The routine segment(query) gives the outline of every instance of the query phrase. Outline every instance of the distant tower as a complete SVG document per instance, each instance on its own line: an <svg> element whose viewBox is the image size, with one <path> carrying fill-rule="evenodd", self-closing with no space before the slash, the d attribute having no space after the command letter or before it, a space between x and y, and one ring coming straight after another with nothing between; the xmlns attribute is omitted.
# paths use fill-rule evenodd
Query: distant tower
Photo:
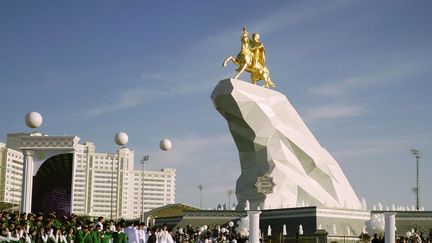
<svg viewBox="0 0 432 243"><path fill-rule="evenodd" d="M411 149L411 153L416 157L416 187L412 189L416 195L416 210L418 211L420 208L420 189L419 184L420 180L419 175L419 160L421 157L421 151L417 149Z"/></svg>

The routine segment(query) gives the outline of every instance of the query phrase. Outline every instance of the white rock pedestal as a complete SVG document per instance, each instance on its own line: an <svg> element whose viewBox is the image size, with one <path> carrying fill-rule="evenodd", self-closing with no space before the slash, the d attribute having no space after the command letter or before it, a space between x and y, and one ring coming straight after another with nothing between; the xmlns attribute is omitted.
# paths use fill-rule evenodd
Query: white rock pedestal
<svg viewBox="0 0 432 243"><path fill-rule="evenodd" d="M230 130L239 152L241 168L241 174L237 181L236 188L236 195L239 203L237 209L243 209L247 199L250 203L250 208L257 208L259 205L261 209L284 207L313 206L340 208L361 209L362 205L338 164L326 150L322 148L296 111L284 95L276 91L238 80L227 79L219 82L211 96L213 102L216 108L227 121Z"/></svg>

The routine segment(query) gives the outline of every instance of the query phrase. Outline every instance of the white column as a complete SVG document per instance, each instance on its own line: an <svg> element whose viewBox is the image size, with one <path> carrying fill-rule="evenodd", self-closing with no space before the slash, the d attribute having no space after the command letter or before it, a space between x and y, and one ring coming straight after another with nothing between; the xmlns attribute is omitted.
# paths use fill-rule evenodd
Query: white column
<svg viewBox="0 0 432 243"><path fill-rule="evenodd" d="M247 212L249 220L249 242L252 243L259 243L259 230L260 232L259 225L261 211L255 210L249 210Z"/></svg>
<svg viewBox="0 0 432 243"><path fill-rule="evenodd" d="M34 151L32 150L26 150L24 151L23 152L24 156L23 167L23 181L22 186L21 207L21 212L23 212L30 213L31 211L33 183L33 161Z"/></svg>
<svg viewBox="0 0 432 243"><path fill-rule="evenodd" d="M72 172L71 185L71 190L70 207L70 213L72 213L76 210L73 207L74 202L74 198L75 180L76 173L77 161L77 151L75 148L73 151Z"/></svg>
<svg viewBox="0 0 432 243"><path fill-rule="evenodd" d="M395 243L395 233L396 229L395 224L395 217L396 213L394 212L386 212L385 214L384 212L385 218L385 243Z"/></svg>

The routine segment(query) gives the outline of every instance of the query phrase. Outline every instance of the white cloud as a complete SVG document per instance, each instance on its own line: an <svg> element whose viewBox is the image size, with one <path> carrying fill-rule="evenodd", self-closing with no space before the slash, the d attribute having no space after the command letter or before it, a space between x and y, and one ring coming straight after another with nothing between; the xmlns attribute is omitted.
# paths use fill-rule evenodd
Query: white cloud
<svg viewBox="0 0 432 243"><path fill-rule="evenodd" d="M137 106L142 104L147 96L150 95L149 90L139 89L134 89L130 90L125 90L115 97L115 101L111 103L105 104L91 108L84 114L76 115L78 117L85 118L89 118L103 114L119 110Z"/></svg>
<svg viewBox="0 0 432 243"><path fill-rule="evenodd" d="M162 85L155 89L150 89L147 87L138 87L131 89L127 89L122 91L117 95L113 95L113 102L105 103L101 105L89 108L87 112L74 115L77 117L83 119L91 118L100 115L120 110L134 107L139 106L143 104L148 100L152 100L153 103L157 99L169 98L174 96L183 95L199 92L206 89L210 86L210 82L204 82L197 84L182 84L174 86L162 87L168 85Z"/></svg>
<svg viewBox="0 0 432 243"><path fill-rule="evenodd" d="M424 65L413 67L412 64L407 64L403 63L398 65L384 65L378 70L369 74L365 74L361 77L357 78L352 78L337 82L328 83L308 88L306 91L307 94L315 96L327 97L333 99L332 103L320 105L320 106L309 108L305 113L305 119L309 122L314 122L326 120L339 119L362 116L367 112L366 105L362 104L355 104L355 93L362 89L366 90L374 88L378 85L383 83L394 82L410 75L415 71L420 72L426 70ZM406 81L410 79L402 79ZM351 103L348 106L347 103Z"/></svg>
<svg viewBox="0 0 432 243"><path fill-rule="evenodd" d="M307 93L315 95L325 96L332 97L336 97L349 93L352 89L361 85L359 81L355 79L347 79L340 82L326 84L318 86L314 86L310 88L307 89Z"/></svg>
<svg viewBox="0 0 432 243"><path fill-rule="evenodd" d="M172 76L167 73L149 72L145 72L140 75L141 78L145 80L158 80L172 78L170 77Z"/></svg>
<svg viewBox="0 0 432 243"><path fill-rule="evenodd" d="M140 79L161 82L160 89L148 90L148 87L138 87L123 91L117 95L114 95L114 100L113 102L90 108L88 111L83 114L76 115L76 117L85 118L89 118L103 114L129 108L138 106L142 104L147 100L184 94L188 94L208 89L212 85L215 80L226 78L214 73L209 74L195 73L192 77L190 72L185 73L181 67L175 76L168 72L145 72L140 75ZM276 11L272 12L250 24L254 32L257 31L267 35L276 32L303 21L308 21L315 18L320 14L337 10L348 5L337 1L324 4L318 2L310 6L293 6L288 4L280 8ZM231 26L220 32L206 37L198 41L195 45L194 53L201 53L205 50L206 55L218 56L221 50L227 50L227 46L236 45L240 44L232 40L232 36L238 36L241 30L239 26ZM181 64L186 67L196 65L196 60L191 59ZM202 75L202 80L209 80L208 82L192 83L190 82L197 79ZM200 70L208 70L204 66L200 66ZM181 84L179 85L169 86L167 85L175 83ZM214 63L204 63L204 65L214 65ZM330 90L327 90L328 94L332 94ZM215 76L214 81L211 77ZM186 81L190 83L181 83Z"/></svg>
<svg viewBox="0 0 432 243"><path fill-rule="evenodd" d="M371 155L379 153L389 153L388 148L386 149L380 148L382 147L373 146L371 147L362 147L352 148L352 147L344 149L340 149L334 152L333 154L337 157L346 157L351 158L355 156L362 156Z"/></svg>
<svg viewBox="0 0 432 243"><path fill-rule="evenodd" d="M391 82L395 82L395 80L403 79L404 81L409 82L410 81L409 76L414 74L423 73L424 71L428 71L431 64L427 62L406 62L408 63L392 64L385 64L378 66L376 70L369 73L365 73L358 75L358 78L354 78L346 79L342 81L336 82L320 85L313 87L307 89L307 93L309 94L333 97L337 97L343 95L353 92L355 88L367 87L374 88L376 84Z"/></svg>
<svg viewBox="0 0 432 243"><path fill-rule="evenodd" d="M395 81L408 76L415 72L422 72L426 70L425 65L421 65L414 67L410 64L406 64L392 65L383 65L378 71L364 75L358 78L352 78L341 81L315 86L307 89L306 93L310 95L334 98L333 103L322 105L308 109L305 113L305 121L314 122L325 120L338 119L363 116L367 111L366 106L362 104L353 104L353 98L352 93L358 92L358 89L369 89L374 88L379 84ZM409 79L404 79L405 81L409 81ZM340 98L344 96L344 100ZM351 103L348 105L345 103Z"/></svg>
<svg viewBox="0 0 432 243"><path fill-rule="evenodd" d="M221 135L208 135L204 136L188 135L178 138L170 138L173 144L173 148L169 151L163 152L158 149L151 151L147 151L150 156L150 162L148 167L157 168L167 167L170 168L176 168L176 202L184 202L198 206L199 204L199 191L197 187L200 184L204 185L203 198L203 207L216 207L218 203L222 204L227 200L222 196L229 189L234 189L235 185L235 181L240 174L240 165L238 157L238 152L232 138L228 133ZM135 150L135 155L138 160L144 151ZM231 197L231 202L235 202L235 197ZM140 168L137 163L135 168Z"/></svg>
<svg viewBox="0 0 432 243"><path fill-rule="evenodd" d="M305 120L311 122L315 122L323 120L336 119L340 119L361 116L366 113L365 105L354 105L334 104L326 105L312 108L306 111Z"/></svg>
<svg viewBox="0 0 432 243"><path fill-rule="evenodd" d="M290 27L306 21L310 21L318 17L323 14L328 14L336 11L340 11L342 7L343 8L352 6L354 2L350 1L317 1L313 2L310 2L306 4L302 3L303 4L297 6L294 4L288 4L269 14L264 18L258 20L251 26L256 30L253 30L259 32L262 34L270 34Z"/></svg>
<svg viewBox="0 0 432 243"><path fill-rule="evenodd" d="M263 35L267 36L303 22L312 20L318 17L322 14L328 14L353 5L353 2L343 1L335 1L329 2L317 1L314 3L302 4L298 5L294 4L286 4L271 12L265 13L261 17L247 23L249 33L258 32ZM199 40L195 46L198 51L206 50L207 55L211 52L219 53L222 50L227 51L227 55L231 49L226 48L230 46L234 46L240 47L240 41L239 36L242 30L242 26L236 25L232 25L217 33L215 33ZM236 36L236 40L232 38ZM235 52L239 50L231 50Z"/></svg>
<svg viewBox="0 0 432 243"><path fill-rule="evenodd" d="M233 140L227 131L227 134L214 136L202 136L190 135L180 138L170 138L173 143L173 147L170 151L161 153L159 150L155 150L150 153L155 159L164 163L178 167L179 166L188 165L193 166L202 164L216 157L221 157L225 151L229 150L235 147Z"/></svg>
<svg viewBox="0 0 432 243"><path fill-rule="evenodd" d="M411 148L417 147L417 144L425 144L430 143L431 139L429 136L422 137L417 134L413 134L412 136L383 138L382 137L374 138L370 138L359 140L360 139L351 140L342 144L333 154L337 157L346 158L367 157L379 155L397 154L402 152L408 154Z"/></svg>

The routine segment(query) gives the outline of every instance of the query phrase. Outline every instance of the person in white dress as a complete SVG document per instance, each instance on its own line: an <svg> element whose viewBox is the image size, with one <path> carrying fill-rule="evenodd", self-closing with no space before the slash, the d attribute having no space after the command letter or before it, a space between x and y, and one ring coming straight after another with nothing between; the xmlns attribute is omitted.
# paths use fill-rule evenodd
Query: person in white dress
<svg viewBox="0 0 432 243"><path fill-rule="evenodd" d="M167 229L167 225L165 224L164 224L161 231L158 233L157 238L157 243L174 243L174 241L171 235Z"/></svg>
<svg viewBox="0 0 432 243"><path fill-rule="evenodd" d="M146 243L147 241L147 228L146 228L144 223L142 223L138 225L138 239L139 243Z"/></svg>

